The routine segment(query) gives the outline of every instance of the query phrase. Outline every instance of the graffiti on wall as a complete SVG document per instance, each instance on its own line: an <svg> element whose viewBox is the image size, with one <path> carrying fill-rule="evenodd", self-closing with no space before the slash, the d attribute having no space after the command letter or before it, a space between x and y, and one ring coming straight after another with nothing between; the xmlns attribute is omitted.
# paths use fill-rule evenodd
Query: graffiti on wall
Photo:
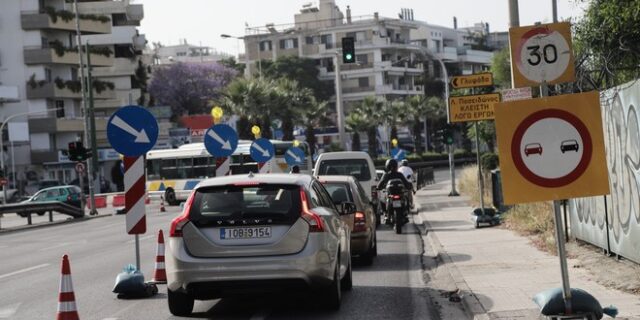
<svg viewBox="0 0 640 320"><path fill-rule="evenodd" d="M632 82L612 89L601 94L601 100L607 159L611 194L606 197L606 212L605 210L605 197L593 197L570 200L570 207L572 234L578 238L610 250L614 253L621 255L640 263L640 123L638 106L640 106L640 82Z"/></svg>

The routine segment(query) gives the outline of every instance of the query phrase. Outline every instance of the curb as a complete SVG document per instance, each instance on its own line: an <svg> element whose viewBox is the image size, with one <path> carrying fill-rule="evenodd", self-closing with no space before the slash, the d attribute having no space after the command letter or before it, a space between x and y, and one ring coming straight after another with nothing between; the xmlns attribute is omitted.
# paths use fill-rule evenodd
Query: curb
<svg viewBox="0 0 640 320"><path fill-rule="evenodd" d="M12 233L16 233L29 230L38 229L70 223L76 223L89 220L107 217L109 216L113 216L113 214L98 214L100 215L90 216L86 215L80 218L62 220L51 222L46 222L38 224L31 225L27 225L9 228L0 230L0 235L8 234Z"/></svg>
<svg viewBox="0 0 640 320"><path fill-rule="evenodd" d="M425 235L422 236L426 238L432 248L437 254L438 257L444 262L443 266L451 276L457 289L459 290L462 304L465 311L470 318L476 320L489 320L490 318L482 305L468 285L451 258L446 251L433 231L431 233L432 227L426 218L422 216L421 207L417 213L425 229Z"/></svg>

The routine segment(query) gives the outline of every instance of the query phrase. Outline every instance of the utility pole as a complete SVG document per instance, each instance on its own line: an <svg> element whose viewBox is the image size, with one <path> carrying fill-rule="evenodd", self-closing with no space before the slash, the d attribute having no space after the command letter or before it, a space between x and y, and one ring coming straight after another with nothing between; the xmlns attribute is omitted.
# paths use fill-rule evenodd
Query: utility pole
<svg viewBox="0 0 640 320"><path fill-rule="evenodd" d="M90 178L88 181L89 185L89 192L91 209L90 210L90 215L97 215L98 213L95 204L95 196L96 184L99 191L100 184L99 179L95 180L93 178L95 173L97 173L99 164L98 159L96 134L95 125L94 105L93 88L89 47L90 48L88 41L87 41L85 53L87 57L87 85L89 98L89 102L87 110L87 116L89 120L89 124L90 138L89 136L90 145L89 145L92 155L91 159L87 159L87 173Z"/></svg>
<svg viewBox="0 0 640 320"><path fill-rule="evenodd" d="M87 88L85 81L87 80L85 76L82 45L81 38L80 23L78 5L78 1L74 0L74 7L76 23L76 38L79 58L80 72L80 77L84 116L83 127L84 125L84 135L83 139L88 145L89 139L89 132L91 129L89 125L87 94ZM95 205L95 199L93 196L93 179L92 174L88 174L89 191L91 199L91 203ZM91 168L89 165L86 171L91 172ZM79 180L82 180L83 176L79 175ZM91 211L95 210L95 206L93 205ZM80 194L84 197L84 191Z"/></svg>
<svg viewBox="0 0 640 320"><path fill-rule="evenodd" d="M344 114L342 96L341 79L339 57L339 53L337 50L334 57L335 73L335 87L337 122L338 129L341 148L346 151L346 138L344 118Z"/></svg>
<svg viewBox="0 0 640 320"><path fill-rule="evenodd" d="M518 0L508 0L509 14L509 18L510 18L509 22L509 26L512 27L519 27L520 25L519 21L519 17Z"/></svg>

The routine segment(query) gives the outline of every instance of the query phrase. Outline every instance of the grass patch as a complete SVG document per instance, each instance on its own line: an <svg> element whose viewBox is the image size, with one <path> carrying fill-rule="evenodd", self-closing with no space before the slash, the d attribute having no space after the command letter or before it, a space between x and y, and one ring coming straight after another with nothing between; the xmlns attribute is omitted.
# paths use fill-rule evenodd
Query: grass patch
<svg viewBox="0 0 640 320"><path fill-rule="evenodd" d="M532 240L536 247L544 251L556 254L556 247L554 231L553 206L551 202L538 202L515 205L503 215L504 226L509 229L513 230L522 235L529 236ZM479 199L477 165L464 167L459 175L458 188L461 193L469 197L473 206L479 206ZM486 208L492 205L491 185L490 176L485 176L484 181L484 199Z"/></svg>

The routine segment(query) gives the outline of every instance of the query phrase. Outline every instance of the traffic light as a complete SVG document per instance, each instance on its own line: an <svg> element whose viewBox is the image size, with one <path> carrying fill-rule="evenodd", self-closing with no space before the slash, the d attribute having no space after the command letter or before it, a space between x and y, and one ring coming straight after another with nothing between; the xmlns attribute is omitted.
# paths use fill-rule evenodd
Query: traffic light
<svg viewBox="0 0 640 320"><path fill-rule="evenodd" d="M342 38L342 47L343 63L355 63L356 61L355 50L355 45L354 38L352 37L346 37Z"/></svg>
<svg viewBox="0 0 640 320"><path fill-rule="evenodd" d="M76 141L78 142L70 142L68 145L68 149L67 153L69 158L69 160L74 161L79 161L78 162L87 160L87 159L92 157L92 153L84 147L82 142Z"/></svg>
<svg viewBox="0 0 640 320"><path fill-rule="evenodd" d="M446 144L448 145L452 145L453 143L453 129L451 126L447 126L444 130L444 135L443 139Z"/></svg>

